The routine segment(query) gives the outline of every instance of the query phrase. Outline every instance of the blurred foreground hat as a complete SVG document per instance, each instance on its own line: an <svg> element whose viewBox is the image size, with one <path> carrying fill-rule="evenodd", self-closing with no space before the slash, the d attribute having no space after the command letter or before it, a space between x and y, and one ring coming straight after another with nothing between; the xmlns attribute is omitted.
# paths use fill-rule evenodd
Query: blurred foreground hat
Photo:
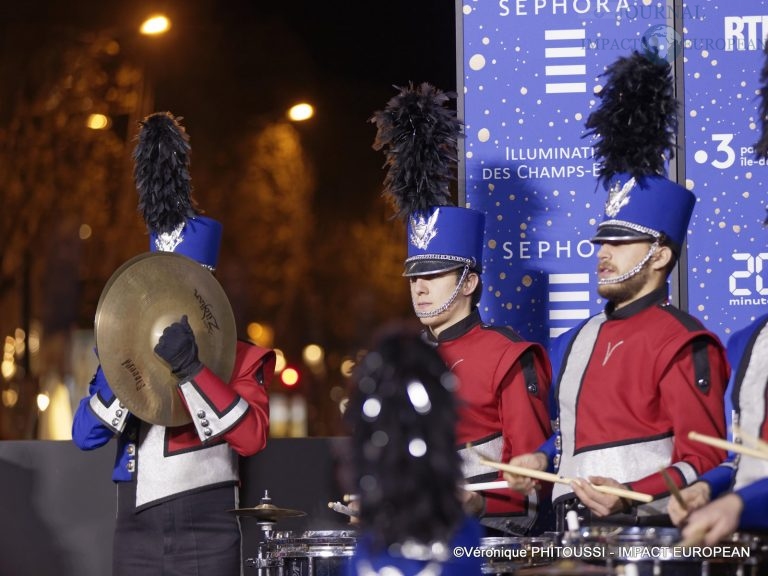
<svg viewBox="0 0 768 576"><path fill-rule="evenodd" d="M142 214L150 235L150 251L174 252L191 258L210 269L216 269L223 228L218 221L202 215L191 195L190 152L189 138L184 127L180 123L181 117L176 118L169 112L156 112L141 120L137 144L134 150L134 177L139 196L138 209Z"/></svg>
<svg viewBox="0 0 768 576"><path fill-rule="evenodd" d="M454 94L444 93L426 82L416 86L398 87L399 93L388 102L384 110L375 112L371 120L377 127L377 134L372 148L385 152L387 173L384 182L385 194L394 201L398 216L408 223L408 240L404 276L416 276L440 273L466 266L479 273L482 269L482 258L485 217L481 212L453 205L449 188L450 181L455 179L455 167L457 163L457 141L461 132L461 124L454 111L445 106Z"/></svg>
<svg viewBox="0 0 768 576"><path fill-rule="evenodd" d="M592 242L655 240L666 238L678 254L683 244L696 199L690 191L666 177L666 162L674 157L674 139L677 122L677 108L669 63L655 54L634 52L628 57L621 57L607 68L605 85L598 95L601 105L586 119L587 134L600 139L594 147L596 159L600 161L599 180L608 193L603 219Z"/></svg>

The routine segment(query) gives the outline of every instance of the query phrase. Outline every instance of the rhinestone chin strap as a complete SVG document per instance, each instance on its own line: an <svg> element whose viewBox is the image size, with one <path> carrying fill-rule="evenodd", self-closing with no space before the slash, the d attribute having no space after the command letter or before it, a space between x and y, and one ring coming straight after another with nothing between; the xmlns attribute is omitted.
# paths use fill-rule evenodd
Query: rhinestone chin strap
<svg viewBox="0 0 768 576"><path fill-rule="evenodd" d="M457 297L460 290L469 272L469 266L465 265L461 276L452 295L451 296L448 301L438 308L431 311L425 312L415 311L415 315L419 318L430 318L435 317L443 313L450 307Z"/></svg>
<svg viewBox="0 0 768 576"><path fill-rule="evenodd" d="M619 276L608 278L598 280L598 285L610 285L623 282L639 273L651 257L659 247L658 241L655 241L650 247L644 258L634 267L629 271Z"/></svg>

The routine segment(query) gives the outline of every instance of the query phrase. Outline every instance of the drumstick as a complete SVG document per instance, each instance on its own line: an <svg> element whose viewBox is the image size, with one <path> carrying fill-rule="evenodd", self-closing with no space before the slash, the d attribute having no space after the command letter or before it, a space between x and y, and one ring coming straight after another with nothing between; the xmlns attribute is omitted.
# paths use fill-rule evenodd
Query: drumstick
<svg viewBox="0 0 768 576"><path fill-rule="evenodd" d="M510 473L556 483L569 484L573 484L573 479L560 476L554 474L509 464L505 464L480 458L480 463L493 468ZM590 484L596 491L646 503L653 501L653 496L621 488L611 486Z"/></svg>
<svg viewBox="0 0 768 576"><path fill-rule="evenodd" d="M768 443L757 437L751 435L745 432L741 429L739 425L733 423L732 428L734 436L738 436L744 441L759 450L764 452L768 455Z"/></svg>
<svg viewBox="0 0 768 576"><path fill-rule="evenodd" d="M514 465L497 462L480 457L478 462L501 471L507 472L518 475L546 481L554 483L571 484L572 480L555 474L528 468Z"/></svg>
<svg viewBox="0 0 768 576"><path fill-rule="evenodd" d="M555 483L571 484L571 480L554 474L524 467L517 466L510 464L505 464L491 460L482 455L480 451L473 447L471 443L467 443L466 448L473 453L480 463L498 470L509 472L517 475L524 476Z"/></svg>
<svg viewBox="0 0 768 576"><path fill-rule="evenodd" d="M592 488L599 492L616 496L644 503L649 503L655 499L652 495L613 486L590 484Z"/></svg>
<svg viewBox="0 0 768 576"><path fill-rule="evenodd" d="M504 489L509 487L508 481L501 480L499 481L493 481L473 483L463 485L462 489L466 491L479 491L499 489Z"/></svg>
<svg viewBox="0 0 768 576"><path fill-rule="evenodd" d="M671 494L679 504L683 511L688 512L688 507L677 486L674 482L672 478L666 468L662 467L660 470L664 481Z"/></svg>
<svg viewBox="0 0 768 576"><path fill-rule="evenodd" d="M768 460L768 452L754 448L750 448L741 444L730 442L726 440L701 434L691 430L688 434L688 438L693 440L719 448L739 453L761 459Z"/></svg>
<svg viewBox="0 0 768 576"><path fill-rule="evenodd" d="M359 496L356 494L347 494L343 495L343 502L348 503L359 499Z"/></svg>

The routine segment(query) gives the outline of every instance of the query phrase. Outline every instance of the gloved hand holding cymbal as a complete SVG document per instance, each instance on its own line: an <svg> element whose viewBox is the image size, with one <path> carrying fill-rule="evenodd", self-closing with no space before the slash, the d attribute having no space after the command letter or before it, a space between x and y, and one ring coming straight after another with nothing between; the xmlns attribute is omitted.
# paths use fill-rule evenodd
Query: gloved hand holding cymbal
<svg viewBox="0 0 768 576"><path fill-rule="evenodd" d="M180 321L172 324L165 328L154 350L157 355L168 363L173 374L182 380L187 380L199 373L203 366L198 357L198 349L194 334L188 321L187 315L183 315Z"/></svg>

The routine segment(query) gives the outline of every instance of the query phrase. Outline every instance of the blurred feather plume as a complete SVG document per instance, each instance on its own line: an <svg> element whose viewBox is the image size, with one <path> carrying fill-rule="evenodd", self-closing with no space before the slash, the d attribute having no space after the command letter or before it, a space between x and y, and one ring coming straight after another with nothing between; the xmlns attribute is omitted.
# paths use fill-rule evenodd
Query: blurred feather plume
<svg viewBox="0 0 768 576"><path fill-rule="evenodd" d="M405 219L414 212L422 212L433 206L453 205L450 190L450 182L455 179L455 168L457 164L457 143L461 133L462 123L457 119L455 111L446 106L456 94L444 92L425 82L415 87L411 82L407 87L394 86L400 92L391 99L383 110L375 112L370 120L378 128L373 146L374 150L383 150L386 158L384 167L388 170L384 181L384 194L394 201L398 217Z"/></svg>
<svg viewBox="0 0 768 576"><path fill-rule="evenodd" d="M664 175L666 171L665 162L674 158L674 140L677 123L678 104L675 98L670 64L664 60L643 55L636 51L628 57L621 57L609 66L603 75L606 79L604 87L597 95L601 101L599 106L587 119L585 136L595 136L598 140L594 147L594 156L601 164L599 174L600 180L607 181L616 174L629 173L640 182L644 176Z"/></svg>
<svg viewBox="0 0 768 576"><path fill-rule="evenodd" d="M189 168L189 157L190 149L189 138L184 127L180 123L181 117L175 117L169 112L156 112L141 120L137 144L134 150L134 177L139 197L138 207L150 232L157 234L171 232L188 218L199 213L191 194L191 180Z"/></svg>

